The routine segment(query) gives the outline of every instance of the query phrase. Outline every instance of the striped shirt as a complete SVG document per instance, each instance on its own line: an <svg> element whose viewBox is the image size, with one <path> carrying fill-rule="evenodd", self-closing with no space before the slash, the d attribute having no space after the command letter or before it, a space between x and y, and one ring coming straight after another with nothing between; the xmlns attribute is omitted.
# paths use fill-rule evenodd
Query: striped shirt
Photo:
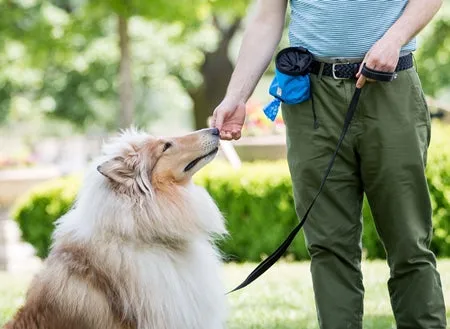
<svg viewBox="0 0 450 329"><path fill-rule="evenodd" d="M402 14L409 0L290 0L291 18L289 29L289 39L291 46L302 46L306 48L314 55L320 57L330 57L359 58L363 57L376 41L380 39L384 34ZM416 40L414 39L401 48L403 55L416 49Z"/></svg>

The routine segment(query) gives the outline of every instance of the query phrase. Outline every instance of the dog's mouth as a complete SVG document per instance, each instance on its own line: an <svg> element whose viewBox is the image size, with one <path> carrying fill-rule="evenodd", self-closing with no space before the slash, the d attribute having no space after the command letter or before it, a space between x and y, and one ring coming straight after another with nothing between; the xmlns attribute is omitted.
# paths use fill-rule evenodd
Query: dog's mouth
<svg viewBox="0 0 450 329"><path fill-rule="evenodd" d="M194 167L202 160L211 156L215 155L218 151L218 147L217 147L208 153L197 158L192 161L184 168L184 172L186 172L190 170Z"/></svg>

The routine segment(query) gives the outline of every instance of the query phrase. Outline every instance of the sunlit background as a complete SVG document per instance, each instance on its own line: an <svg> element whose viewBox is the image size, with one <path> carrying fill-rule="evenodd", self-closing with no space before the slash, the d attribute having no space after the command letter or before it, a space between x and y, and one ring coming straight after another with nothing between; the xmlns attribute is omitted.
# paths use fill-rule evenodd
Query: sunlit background
<svg viewBox="0 0 450 329"><path fill-rule="evenodd" d="M0 168L55 165L64 172L80 169L90 157L98 151L98 143L104 136L134 124L155 134L175 134L207 126L207 118L223 96L239 49L243 29L252 10L252 0L130 1L114 0L108 1L58 0L0 0ZM450 25L446 7L437 19L419 37L419 50L416 54L416 60L426 93L444 109L450 101L449 91L450 81ZM279 124L274 126L261 115L260 107L269 100L267 88L272 72L269 68L251 99L252 114L247 121L245 135L266 135L284 132ZM287 46L286 30L280 48Z"/></svg>
<svg viewBox="0 0 450 329"><path fill-rule="evenodd" d="M174 135L206 127L208 118L224 95L238 53L243 31L254 8L253 0L96 0L0 0L0 271L33 273L48 250L49 238L54 219L66 211L77 192L80 174L92 158L98 155L103 140L121 129L134 125L156 135ZM248 114L241 141L223 144L218 160L197 179L205 185L228 217L231 239L222 245L230 260L255 262L275 248L296 221L292 203L291 187L285 159L284 125L280 114L274 124L263 116L262 107L271 100L267 90L273 75L273 62L247 104ZM428 177L433 201L435 236L432 247L440 258L450 257L450 83L450 4L446 4L430 25L420 33L415 58L432 117L433 131ZM384 258L384 251L372 226L370 212L366 206L364 212L368 230L364 237L365 255L368 259ZM308 260L301 236L288 255L287 260ZM2 301L0 295L0 325L21 300ZM383 328L392 323L387 297L381 296L386 307L381 311ZM296 320L284 325L265 325L260 328L296 328ZM245 274L228 269L232 278L238 280ZM308 326L315 328L314 311L310 310ZM288 46L286 29L278 49ZM444 282L448 299L450 291L450 279ZM21 296L25 287L23 283L16 294ZM231 322L231 328L239 328L238 322ZM259 56L259 50L254 48L254 57ZM443 260L445 267L450 268L448 261Z"/></svg>

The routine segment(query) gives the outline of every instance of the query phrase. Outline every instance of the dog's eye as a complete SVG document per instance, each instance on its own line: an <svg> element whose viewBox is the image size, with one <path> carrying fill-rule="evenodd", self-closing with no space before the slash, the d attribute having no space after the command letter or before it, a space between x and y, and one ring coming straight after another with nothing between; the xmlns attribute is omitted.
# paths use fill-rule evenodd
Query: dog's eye
<svg viewBox="0 0 450 329"><path fill-rule="evenodd" d="M164 145L163 152L167 151L172 145L172 143L168 142L167 141Z"/></svg>

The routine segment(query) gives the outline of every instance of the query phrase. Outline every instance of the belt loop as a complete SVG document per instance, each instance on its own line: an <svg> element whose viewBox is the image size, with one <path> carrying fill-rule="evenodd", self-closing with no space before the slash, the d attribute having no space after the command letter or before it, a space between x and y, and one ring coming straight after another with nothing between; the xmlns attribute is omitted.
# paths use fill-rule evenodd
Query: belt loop
<svg viewBox="0 0 450 329"><path fill-rule="evenodd" d="M418 70L418 68L417 63L415 58L414 53L411 53L413 61L413 67L415 67L416 72L419 73Z"/></svg>
<svg viewBox="0 0 450 329"><path fill-rule="evenodd" d="M322 62L321 61L320 66L318 74L318 81L321 81L322 77L325 64L326 63Z"/></svg>

